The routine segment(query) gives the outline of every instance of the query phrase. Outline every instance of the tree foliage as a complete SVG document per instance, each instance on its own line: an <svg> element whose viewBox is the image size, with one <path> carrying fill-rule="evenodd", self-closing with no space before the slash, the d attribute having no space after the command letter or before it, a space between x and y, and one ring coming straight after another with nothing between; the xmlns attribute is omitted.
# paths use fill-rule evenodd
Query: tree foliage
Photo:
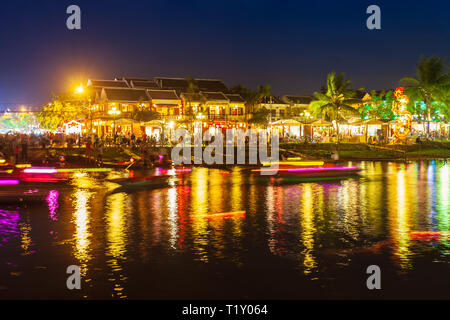
<svg viewBox="0 0 450 320"><path fill-rule="evenodd" d="M389 119L394 119L394 116L392 108L393 102L395 98L392 91L383 91L379 92L372 90L370 94L371 99L365 103L362 109L362 117L368 116L368 118Z"/></svg>
<svg viewBox="0 0 450 320"><path fill-rule="evenodd" d="M432 115L432 104L433 100L438 101L442 99L443 95L445 96L445 91L448 91L450 84L450 78L447 67L445 65L445 60L446 59L434 56L427 58L421 56L419 61L416 65L416 78L412 77L405 77L400 80L400 83L406 86L405 93L410 97L410 103L414 103L414 101L424 101L425 105L425 113L424 115L427 121L431 121ZM447 110L443 110L445 114Z"/></svg>
<svg viewBox="0 0 450 320"><path fill-rule="evenodd" d="M72 100L68 99L62 95L53 95L52 102L44 106L41 111L37 113L36 117L40 124L41 128L52 130L56 130L59 126L60 127L66 122L73 120L78 120L82 118L86 117L86 109L80 101Z"/></svg>
<svg viewBox="0 0 450 320"><path fill-rule="evenodd" d="M316 92L314 94L316 100L312 101L310 105L310 110L317 116L321 116L330 120L342 120L346 115L357 114L360 112L354 107L363 102L359 99L355 98L356 91L361 89L349 89L351 82L350 80L346 79L344 74L336 74L335 72L331 72L327 77L326 93Z"/></svg>
<svg viewBox="0 0 450 320"><path fill-rule="evenodd" d="M268 121L269 110L264 107L261 107L263 108L259 108L255 113L254 112L252 118L247 122L254 124L265 127L267 127L269 120Z"/></svg>

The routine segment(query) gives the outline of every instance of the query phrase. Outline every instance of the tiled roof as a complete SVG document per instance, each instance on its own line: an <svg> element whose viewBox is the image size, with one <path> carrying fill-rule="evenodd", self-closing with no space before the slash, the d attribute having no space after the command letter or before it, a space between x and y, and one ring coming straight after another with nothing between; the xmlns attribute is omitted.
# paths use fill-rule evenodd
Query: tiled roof
<svg viewBox="0 0 450 320"><path fill-rule="evenodd" d="M109 101L137 102L148 101L150 100L145 90L141 89L123 88L103 88L102 97Z"/></svg>
<svg viewBox="0 0 450 320"><path fill-rule="evenodd" d="M149 79L145 78L128 77L127 77L123 77L120 79L116 78L116 80L123 80L128 82L135 81L149 81Z"/></svg>
<svg viewBox="0 0 450 320"><path fill-rule="evenodd" d="M229 102L229 99L221 92L201 92L201 95L208 101L218 101Z"/></svg>
<svg viewBox="0 0 450 320"><path fill-rule="evenodd" d="M231 102L239 103L243 103L246 101L238 94L225 94L225 95L229 100Z"/></svg>
<svg viewBox="0 0 450 320"><path fill-rule="evenodd" d="M179 98L174 90L147 90L148 94L149 95L151 99L168 100L179 100Z"/></svg>
<svg viewBox="0 0 450 320"><path fill-rule="evenodd" d="M98 87L110 87L127 88L128 86L126 82L121 80L89 80L88 83L88 85Z"/></svg>
<svg viewBox="0 0 450 320"><path fill-rule="evenodd" d="M228 92L228 88L226 86L221 80L209 79L195 79L195 82L198 87L200 91L206 91L213 92L211 91L218 92Z"/></svg>
<svg viewBox="0 0 450 320"><path fill-rule="evenodd" d="M287 95L282 97L284 98L283 100L289 103L298 104L310 104L313 99L311 96L293 96Z"/></svg>
<svg viewBox="0 0 450 320"><path fill-rule="evenodd" d="M228 92L228 88L226 86L221 80L213 79L194 79L194 82L197 87L199 91L216 92ZM183 78L154 78L161 88L166 89L173 89L186 92L189 85L188 80Z"/></svg>
<svg viewBox="0 0 450 320"><path fill-rule="evenodd" d="M131 80L131 82L130 83L133 88L143 88L148 89L155 88L159 88L159 87L155 81L147 81Z"/></svg>
<svg viewBox="0 0 450 320"><path fill-rule="evenodd" d="M158 83L161 88L166 89L170 89L183 90L185 91L188 86L188 83L186 79L178 78L155 78L155 81Z"/></svg>

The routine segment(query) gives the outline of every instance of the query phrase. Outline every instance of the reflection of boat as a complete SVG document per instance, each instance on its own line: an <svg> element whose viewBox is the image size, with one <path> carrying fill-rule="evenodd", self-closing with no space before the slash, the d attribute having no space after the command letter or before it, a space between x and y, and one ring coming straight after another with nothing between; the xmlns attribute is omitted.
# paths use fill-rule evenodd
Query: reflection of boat
<svg viewBox="0 0 450 320"><path fill-rule="evenodd" d="M169 178L172 176L166 175L159 176L139 177L127 178L123 178L111 180L109 181L121 185L112 191L112 193L125 192L135 191L143 189L152 188L161 188L169 186Z"/></svg>
<svg viewBox="0 0 450 320"><path fill-rule="evenodd" d="M266 176L287 177L310 178L328 178L343 177L353 175L355 175L362 170L356 167L312 167L308 168L290 167L282 167L278 168L266 168L254 169L250 171L253 173L259 173Z"/></svg>
<svg viewBox="0 0 450 320"><path fill-rule="evenodd" d="M50 192L54 189L52 185L46 184L37 184L32 182L28 182L20 181L16 179L0 179L0 203L14 203L26 201L42 201L46 200Z"/></svg>

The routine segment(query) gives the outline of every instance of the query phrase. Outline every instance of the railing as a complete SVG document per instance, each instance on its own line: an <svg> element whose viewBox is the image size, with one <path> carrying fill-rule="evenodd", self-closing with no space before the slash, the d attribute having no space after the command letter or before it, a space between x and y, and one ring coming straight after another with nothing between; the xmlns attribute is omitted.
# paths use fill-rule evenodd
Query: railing
<svg viewBox="0 0 450 320"><path fill-rule="evenodd" d="M203 117L201 119L197 117L199 114L189 115L164 115L160 114L155 120L168 121L174 121L187 120L196 121L200 120L207 121L245 121L247 118L245 114L240 115L220 114L203 114ZM106 112L101 111L93 112L93 118L101 117L106 118L113 120L114 117ZM116 116L115 119L123 118L127 118L131 119L131 112L123 112Z"/></svg>
<svg viewBox="0 0 450 320"><path fill-rule="evenodd" d="M230 120L239 121L243 121L246 119L245 115L236 115L222 114L216 115L218 114L208 114L210 115L206 115L205 119L212 121L216 120L217 121L225 121Z"/></svg>

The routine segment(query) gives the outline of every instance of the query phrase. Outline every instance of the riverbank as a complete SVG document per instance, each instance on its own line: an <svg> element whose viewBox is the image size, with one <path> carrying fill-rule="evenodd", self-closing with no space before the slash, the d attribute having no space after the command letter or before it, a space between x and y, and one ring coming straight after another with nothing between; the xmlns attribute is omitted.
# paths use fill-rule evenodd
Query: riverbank
<svg viewBox="0 0 450 320"><path fill-rule="evenodd" d="M366 160L385 161L413 160L430 159L443 159L450 158L450 142L425 142L420 144L406 145L392 145L378 146L356 143L341 143L339 146L339 156L340 160L362 161ZM85 148L53 148L49 149L33 148L28 151L28 161L34 163L44 163L53 164L58 163L61 156L65 159L66 165L71 166L96 166L92 160L89 164L87 157ZM330 159L333 152L337 150L336 144L328 143L280 143L280 158L295 157L301 157L305 159ZM137 149L118 147L110 147L104 149L103 162L108 163L125 164L129 163L131 158L139 163L140 155ZM151 150L155 153L168 155L170 157L171 151L171 147L158 147Z"/></svg>

